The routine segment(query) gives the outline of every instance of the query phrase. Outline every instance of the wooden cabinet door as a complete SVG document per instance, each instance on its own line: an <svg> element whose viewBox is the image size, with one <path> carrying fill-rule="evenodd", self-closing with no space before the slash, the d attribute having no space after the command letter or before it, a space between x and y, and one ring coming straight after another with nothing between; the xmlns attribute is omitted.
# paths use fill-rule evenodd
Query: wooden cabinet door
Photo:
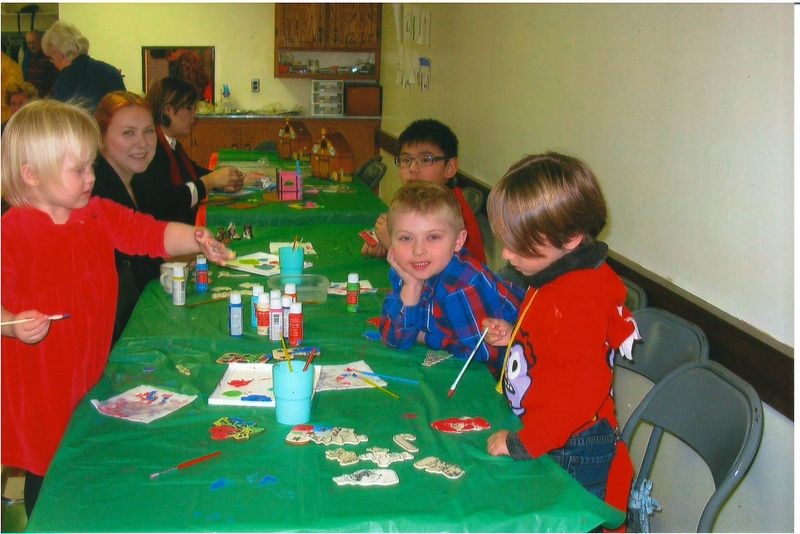
<svg viewBox="0 0 800 534"><path fill-rule="evenodd" d="M293 48L319 48L325 46L326 29L325 16L325 4L283 3L275 3L275 46Z"/></svg>
<svg viewBox="0 0 800 534"><path fill-rule="evenodd" d="M380 4L329 3L328 8L327 47L337 49L363 49L378 48L380 43Z"/></svg>
<svg viewBox="0 0 800 534"><path fill-rule="evenodd" d="M239 136L238 131L235 127L235 120L204 120L198 121L193 125L192 132L192 146L191 157L198 164L204 167L208 167L210 155L222 148L238 148L239 142Z"/></svg>

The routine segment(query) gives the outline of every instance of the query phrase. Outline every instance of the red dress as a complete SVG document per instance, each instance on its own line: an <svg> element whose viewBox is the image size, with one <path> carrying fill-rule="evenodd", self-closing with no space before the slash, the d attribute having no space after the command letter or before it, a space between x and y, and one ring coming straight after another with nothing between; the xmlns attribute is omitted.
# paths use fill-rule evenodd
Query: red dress
<svg viewBox="0 0 800 534"><path fill-rule="evenodd" d="M48 335L38 344L26 344L13 337L2 336L2 464L23 468L37 475L44 475L53 457L75 407L102 375L109 353L117 300L117 276L114 259L114 248L128 254L166 255L163 242L166 224L105 199L93 196L85 208L73 210L66 224L54 224L48 215L38 209L26 207L12 207L2 218L2 306L13 313L34 309L47 314L69 313L71 318L51 322Z"/></svg>

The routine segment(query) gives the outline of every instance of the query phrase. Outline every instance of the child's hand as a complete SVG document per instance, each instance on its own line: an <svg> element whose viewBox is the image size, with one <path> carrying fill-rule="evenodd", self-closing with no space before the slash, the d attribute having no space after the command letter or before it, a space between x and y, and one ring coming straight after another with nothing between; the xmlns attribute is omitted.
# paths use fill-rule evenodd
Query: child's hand
<svg viewBox="0 0 800 534"><path fill-rule="evenodd" d="M380 244L375 245L371 245L365 242L361 249L361 253L363 257L386 257L388 250Z"/></svg>
<svg viewBox="0 0 800 534"><path fill-rule="evenodd" d="M206 256L208 260L224 266L226 261L235 258L234 252L227 247L213 236L207 228L195 228L194 234L195 240L200 248L200 251Z"/></svg>
<svg viewBox="0 0 800 534"><path fill-rule="evenodd" d="M482 323L483 328L488 328L488 330L485 341L491 345L496 346L505 346L509 344L511 340L510 337L513 326L503 319L489 318L485 318Z"/></svg>
<svg viewBox="0 0 800 534"><path fill-rule="evenodd" d="M35 310L27 310L8 318L8 320L17 320L33 318L31 321L13 325L4 326L3 329L10 328L12 336L27 344L34 344L39 342L47 336L50 326L50 321L47 315Z"/></svg>
<svg viewBox="0 0 800 534"><path fill-rule="evenodd" d="M507 430L499 430L490 436L487 441L487 451L491 456L510 455L507 446L506 439L509 433Z"/></svg>
<svg viewBox="0 0 800 534"><path fill-rule="evenodd" d="M421 297L423 285L423 281L418 279L412 274L400 267L395 258L393 248L390 248L387 253L387 260L403 281L403 285L400 292L400 297L404 305L411 306L418 304Z"/></svg>
<svg viewBox="0 0 800 534"><path fill-rule="evenodd" d="M386 249L390 248L391 244L391 239L388 232L388 215L385 213L379 215L375 223L375 232L382 246Z"/></svg>

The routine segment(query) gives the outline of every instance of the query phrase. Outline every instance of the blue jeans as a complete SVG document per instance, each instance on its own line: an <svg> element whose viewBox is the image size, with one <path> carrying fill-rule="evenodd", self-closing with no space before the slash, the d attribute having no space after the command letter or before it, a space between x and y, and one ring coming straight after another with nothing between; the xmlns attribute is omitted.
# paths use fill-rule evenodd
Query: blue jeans
<svg viewBox="0 0 800 534"><path fill-rule="evenodd" d="M610 466L615 454L618 436L607 420L603 419L582 432L570 438L564 447L549 452L550 456L587 490L601 499L605 498L607 482Z"/></svg>

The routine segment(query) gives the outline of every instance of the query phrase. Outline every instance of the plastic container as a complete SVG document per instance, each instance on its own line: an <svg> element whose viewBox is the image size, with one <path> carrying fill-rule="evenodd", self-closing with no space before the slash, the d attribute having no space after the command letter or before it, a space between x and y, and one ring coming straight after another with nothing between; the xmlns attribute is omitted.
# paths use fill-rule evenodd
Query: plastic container
<svg viewBox="0 0 800 534"><path fill-rule="evenodd" d="M296 288L297 297L297 301L308 304L323 303L327 301L327 292L330 286L330 282L325 276L312 274L301 274L297 275L274 275L268 278L268 286L273 289L280 289L284 287L286 283L294 283Z"/></svg>

